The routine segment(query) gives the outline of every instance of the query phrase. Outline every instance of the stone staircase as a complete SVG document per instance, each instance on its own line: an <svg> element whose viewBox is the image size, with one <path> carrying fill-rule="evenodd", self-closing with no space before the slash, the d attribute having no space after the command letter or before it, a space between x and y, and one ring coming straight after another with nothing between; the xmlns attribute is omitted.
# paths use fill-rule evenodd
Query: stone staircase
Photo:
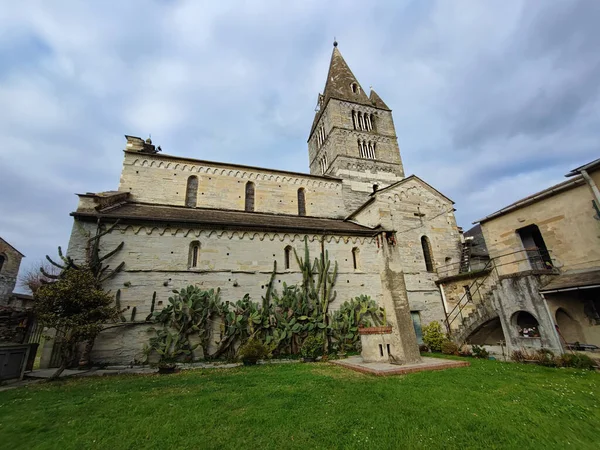
<svg viewBox="0 0 600 450"><path fill-rule="evenodd" d="M498 314L493 305L494 292L496 291L497 286L493 285L490 290L483 295L482 301L474 304L470 312L462 318L462 322L460 324L452 333L452 340L459 344L463 344L471 334L488 321L498 317Z"/></svg>

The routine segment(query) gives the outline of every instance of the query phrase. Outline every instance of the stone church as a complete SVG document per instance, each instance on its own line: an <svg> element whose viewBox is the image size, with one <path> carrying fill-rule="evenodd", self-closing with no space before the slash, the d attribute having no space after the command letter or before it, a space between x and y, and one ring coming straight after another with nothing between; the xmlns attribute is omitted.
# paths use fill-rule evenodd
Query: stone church
<svg viewBox="0 0 600 450"><path fill-rule="evenodd" d="M155 295L157 309L166 303L173 290L192 284L208 288L221 288L222 299L234 301L248 293L257 303L265 293L276 260L275 288L302 280L293 251L302 251L306 237L313 258L324 248L338 264L337 297L331 306L334 310L343 302L364 293L385 307L396 339L393 351L400 362L417 359L420 325L444 320L444 301L436 285L436 267L460 260L460 234L455 220L453 201L415 175L405 176L391 109L374 90L366 93L334 44L327 78L308 137L308 158L310 173L294 172L164 154L149 141L128 135L120 181L117 191L80 194L67 254L77 261L84 260L89 237L117 222L116 228L102 237L101 246L106 253L124 241L124 248L108 260L112 268L124 262L123 270L104 286L114 293L119 289L121 307L126 308L127 323L100 333L92 356L95 361L129 363L141 360L141 350L148 337L144 323Z"/></svg>

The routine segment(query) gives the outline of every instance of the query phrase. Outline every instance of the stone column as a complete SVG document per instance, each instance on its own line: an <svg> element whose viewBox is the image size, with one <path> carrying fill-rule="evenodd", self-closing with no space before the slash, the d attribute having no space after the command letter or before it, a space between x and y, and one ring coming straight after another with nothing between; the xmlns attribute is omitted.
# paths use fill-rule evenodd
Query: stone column
<svg viewBox="0 0 600 450"><path fill-rule="evenodd" d="M392 344L392 361L398 364L415 363L421 362L421 358L412 320L410 313L410 309L403 270L399 250L396 244L389 242L384 233L378 237L382 246L380 272L382 287L382 305L386 311L388 324L392 326L392 333L390 337Z"/></svg>

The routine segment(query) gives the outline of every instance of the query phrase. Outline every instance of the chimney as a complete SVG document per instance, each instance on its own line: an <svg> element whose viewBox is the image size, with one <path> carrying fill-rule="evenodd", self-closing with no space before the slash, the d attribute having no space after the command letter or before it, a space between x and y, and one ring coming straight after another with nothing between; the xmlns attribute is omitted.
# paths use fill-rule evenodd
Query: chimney
<svg viewBox="0 0 600 450"><path fill-rule="evenodd" d="M141 138L133 136L125 135L126 139L127 139L126 148L125 150L130 151L142 151L144 148L144 142Z"/></svg>

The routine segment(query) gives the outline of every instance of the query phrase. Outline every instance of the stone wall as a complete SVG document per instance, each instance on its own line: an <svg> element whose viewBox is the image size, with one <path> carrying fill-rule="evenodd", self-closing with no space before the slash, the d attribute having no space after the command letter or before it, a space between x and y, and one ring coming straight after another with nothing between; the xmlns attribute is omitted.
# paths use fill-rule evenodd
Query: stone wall
<svg viewBox="0 0 600 450"><path fill-rule="evenodd" d="M453 211L452 202L431 189L415 176L398 185L376 194L374 202L356 215L355 219L359 222L373 227L380 225L389 230L394 230L406 282L406 286L411 311L419 311L423 325L433 321L443 321L444 317L443 302L438 288L435 283L437 276L437 272L427 272L421 242L421 236L427 236L431 244L434 267L444 264L447 259L458 261L460 254L460 239Z"/></svg>
<svg viewBox="0 0 600 450"><path fill-rule="evenodd" d="M593 217L597 214L592 206L592 194L586 183L541 200L480 224L491 257L502 255L524 248L517 230L533 224L538 226L554 264L563 271L597 267L600 263L600 222ZM500 275L510 274L531 269L524 252L502 258L502 266L498 267Z"/></svg>
<svg viewBox="0 0 600 450"><path fill-rule="evenodd" d="M283 283L293 284L302 280L293 252L290 258L290 268L285 270L285 248L290 245L303 258L304 246L304 235L238 232L146 226L119 225L117 229L101 239L101 254L108 252L124 241L123 249L105 262L113 267L124 261L124 270L106 283L105 288L115 293L120 290L122 307L127 309L123 315L130 321L131 310L136 307L136 320L142 320L149 314L153 293L156 292L156 310L164 307L173 290L193 284L207 289L220 287L222 300L236 301L248 293L253 301L259 302L265 294L273 269L273 262L277 260L277 273L274 281L276 290L282 291ZM380 251L375 238L360 238L345 236L324 236L324 245L331 260L338 262L337 297L330 307L334 311L345 301L362 294L368 295L380 303L382 294L378 260ZM113 354L111 348L119 349L110 362L118 362L118 358L138 355L148 336L135 328L126 332L128 337L122 338L111 332L110 339L100 336L94 350L94 357L99 362ZM86 237L80 227L74 226L67 254L80 262L85 256ZM198 241L200 245L198 268L189 268L190 243ZM321 236L307 235L312 260L320 254ZM95 232L95 223L81 223L84 231L91 234ZM359 248L357 270L353 266L352 249Z"/></svg>
<svg viewBox="0 0 600 450"><path fill-rule="evenodd" d="M5 305L8 303L16 284L21 261L23 256L1 238L0 239L0 255L4 256L4 261L0 270L0 305Z"/></svg>
<svg viewBox="0 0 600 450"><path fill-rule="evenodd" d="M371 107L334 99L330 99L315 129L324 124L326 139L320 148L318 148L316 132L311 136L308 142L309 150L309 166L312 174L322 174L319 162L325 152L327 152L327 158L330 164L339 156L346 156L356 158L360 157L357 139L359 139L376 143L376 160L396 165L395 174L400 177L404 176L401 158L391 111ZM374 130L370 131L355 130L352 120L352 110L375 115Z"/></svg>
<svg viewBox="0 0 600 450"><path fill-rule="evenodd" d="M195 175L198 179L197 206L209 208L244 210L246 182L254 183L255 193L254 210L258 212L298 215L298 189L303 188L305 192L306 215L320 217L343 218L346 214L342 200L342 184L340 180L303 174L179 158L166 155L142 153L126 151L118 191L129 192L133 201L159 204L185 206L187 179Z"/></svg>

